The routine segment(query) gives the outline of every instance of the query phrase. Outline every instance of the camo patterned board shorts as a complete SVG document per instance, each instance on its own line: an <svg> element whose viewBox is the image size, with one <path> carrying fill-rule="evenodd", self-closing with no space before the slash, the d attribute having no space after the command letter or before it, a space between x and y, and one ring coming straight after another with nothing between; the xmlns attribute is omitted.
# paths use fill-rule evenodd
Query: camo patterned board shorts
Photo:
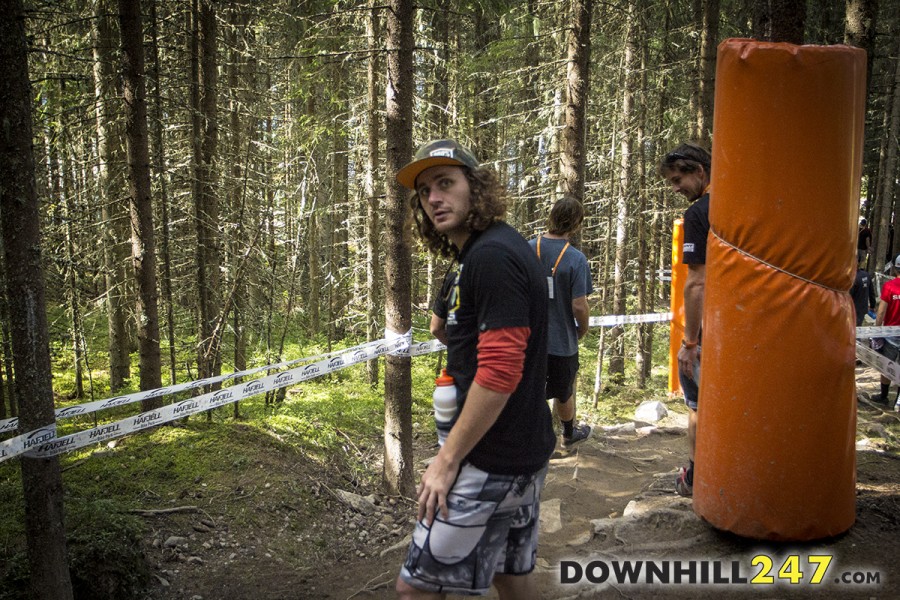
<svg viewBox="0 0 900 600"><path fill-rule="evenodd" d="M483 595L489 591L495 574L526 575L534 569L538 542L540 497L548 467L530 475L491 475L467 463L461 469L448 498L449 517L445 520L439 513L430 527L419 521L416 525L406 560L399 576L408 584L423 591L469 595Z"/></svg>
<svg viewBox="0 0 900 600"><path fill-rule="evenodd" d="M699 359L694 363L692 371L693 378L686 377L679 367L679 380L684 396L685 405L695 412L698 408L700 373L700 363Z"/></svg>

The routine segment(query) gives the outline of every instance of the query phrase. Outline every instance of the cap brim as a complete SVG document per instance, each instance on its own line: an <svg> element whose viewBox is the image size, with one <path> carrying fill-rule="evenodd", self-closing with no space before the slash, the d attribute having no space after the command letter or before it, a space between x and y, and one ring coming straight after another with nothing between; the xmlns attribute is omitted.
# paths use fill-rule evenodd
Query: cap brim
<svg viewBox="0 0 900 600"><path fill-rule="evenodd" d="M427 169L436 166L444 165L467 166L462 161L448 157L436 156L425 158L409 163L398 171L396 178L399 183L408 189L415 190L415 182L418 175Z"/></svg>

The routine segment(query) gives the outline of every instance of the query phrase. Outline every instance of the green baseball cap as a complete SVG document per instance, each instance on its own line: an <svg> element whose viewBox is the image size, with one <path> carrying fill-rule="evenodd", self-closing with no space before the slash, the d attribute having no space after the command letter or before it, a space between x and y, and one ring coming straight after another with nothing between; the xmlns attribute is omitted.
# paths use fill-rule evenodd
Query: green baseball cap
<svg viewBox="0 0 900 600"><path fill-rule="evenodd" d="M479 167L480 163L471 151L454 140L446 139L428 141L419 148L412 161L399 170L396 176L398 182L405 187L414 190L417 176L426 169L440 165L455 165L467 167L473 169Z"/></svg>

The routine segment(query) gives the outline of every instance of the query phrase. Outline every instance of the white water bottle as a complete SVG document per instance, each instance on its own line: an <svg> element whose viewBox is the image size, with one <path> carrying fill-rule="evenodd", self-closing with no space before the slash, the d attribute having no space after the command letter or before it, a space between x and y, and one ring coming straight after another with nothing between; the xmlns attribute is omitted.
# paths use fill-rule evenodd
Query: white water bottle
<svg viewBox="0 0 900 600"><path fill-rule="evenodd" d="M435 389L433 395L434 414L435 418L439 445L443 445L448 435L457 412L457 397L455 383L453 378L447 374L445 369L442 369L441 375L435 379Z"/></svg>

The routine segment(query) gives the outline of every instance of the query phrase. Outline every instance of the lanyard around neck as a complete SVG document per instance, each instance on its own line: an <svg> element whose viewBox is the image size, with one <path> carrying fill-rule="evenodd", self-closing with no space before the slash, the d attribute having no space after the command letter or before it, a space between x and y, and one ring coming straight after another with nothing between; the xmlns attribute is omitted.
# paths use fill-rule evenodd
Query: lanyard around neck
<svg viewBox="0 0 900 600"><path fill-rule="evenodd" d="M570 245L571 244L567 241L565 245L561 251L552 268L551 272L551 276L555 276L555 272L564 254ZM541 254L540 249L541 240L543 236L539 236L537 240L537 254L538 258L541 258Z"/></svg>

